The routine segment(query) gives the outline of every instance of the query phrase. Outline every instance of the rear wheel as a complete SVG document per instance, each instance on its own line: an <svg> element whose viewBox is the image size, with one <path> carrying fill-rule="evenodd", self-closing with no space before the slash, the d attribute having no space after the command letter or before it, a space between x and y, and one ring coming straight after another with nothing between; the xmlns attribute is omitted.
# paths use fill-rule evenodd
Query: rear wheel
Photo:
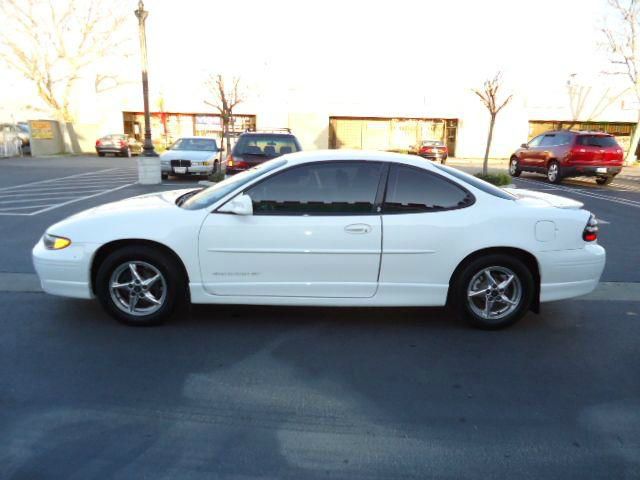
<svg viewBox="0 0 640 480"><path fill-rule="evenodd" d="M561 182L562 178L561 169L559 163L556 161L551 161L548 166L547 171L547 178L550 183L557 184Z"/></svg>
<svg viewBox="0 0 640 480"><path fill-rule="evenodd" d="M106 154L102 152L98 152L98 156L100 157L104 157L105 155Z"/></svg>
<svg viewBox="0 0 640 480"><path fill-rule="evenodd" d="M516 157L512 157L510 161L509 168L509 172L512 177L519 177L521 173L521 172L518 159Z"/></svg>
<svg viewBox="0 0 640 480"><path fill-rule="evenodd" d="M596 179L596 183L599 185L608 185L614 180L615 176L613 175L614 176L601 177L597 177Z"/></svg>
<svg viewBox="0 0 640 480"><path fill-rule="evenodd" d="M451 300L461 316L474 326L483 329L500 329L513 324L525 315L531 304L535 290L533 276L524 263L515 257L502 254L492 254L475 259L465 266L456 279L453 285L453 293Z"/></svg>
<svg viewBox="0 0 640 480"><path fill-rule="evenodd" d="M174 259L159 250L146 247L133 246L120 249L109 255L100 266L96 278L96 295L107 312L121 322L132 325L146 326L162 323L169 317L179 303L186 298L186 287L184 275Z"/></svg>
<svg viewBox="0 0 640 480"><path fill-rule="evenodd" d="M163 180L167 180L169 176L167 173L161 173L161 179Z"/></svg>

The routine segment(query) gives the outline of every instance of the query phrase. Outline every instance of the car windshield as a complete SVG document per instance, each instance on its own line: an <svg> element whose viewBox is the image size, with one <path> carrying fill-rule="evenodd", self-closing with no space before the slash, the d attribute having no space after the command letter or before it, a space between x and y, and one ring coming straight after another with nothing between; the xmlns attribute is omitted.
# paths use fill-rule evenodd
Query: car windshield
<svg viewBox="0 0 640 480"><path fill-rule="evenodd" d="M244 156L249 155L271 157L282 155L299 151L299 148L294 136L288 135L259 134L241 135L233 151L234 156Z"/></svg>
<svg viewBox="0 0 640 480"><path fill-rule="evenodd" d="M501 198L509 200L516 200L515 196L502 189L495 186L478 178L463 172L457 169L439 164L434 163L433 166L474 187L484 192L495 196Z"/></svg>
<svg viewBox="0 0 640 480"><path fill-rule="evenodd" d="M607 147L617 147L618 145L614 137L605 135L580 135L577 139L577 144L584 146Z"/></svg>
<svg viewBox="0 0 640 480"><path fill-rule="evenodd" d="M176 141L168 150L191 151L218 151L217 143L215 139L199 138L183 138Z"/></svg>
<svg viewBox="0 0 640 480"><path fill-rule="evenodd" d="M229 177L222 181L190 197L180 207L190 210L196 210L210 206L228 194L245 184L268 172L278 168L286 164L286 160L276 159L261 164L236 175Z"/></svg>

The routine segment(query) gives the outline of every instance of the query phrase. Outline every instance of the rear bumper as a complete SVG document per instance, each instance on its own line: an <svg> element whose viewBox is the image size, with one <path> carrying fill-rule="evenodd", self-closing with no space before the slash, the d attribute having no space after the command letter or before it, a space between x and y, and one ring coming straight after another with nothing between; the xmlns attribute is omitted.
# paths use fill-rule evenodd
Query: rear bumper
<svg viewBox="0 0 640 480"><path fill-rule="evenodd" d="M568 166L563 166L562 169L563 176L614 176L620 173L622 169L622 166L592 165L570 165ZM601 171L601 169L606 169L606 171Z"/></svg>
<svg viewBox="0 0 640 480"><path fill-rule="evenodd" d="M605 266L606 258L606 253L604 248L596 244L587 244L583 249L542 252L538 254L541 273L540 301L545 302L571 298L587 294L593 291L598 284Z"/></svg>
<svg viewBox="0 0 640 480"><path fill-rule="evenodd" d="M124 154L127 152L128 148L126 147L122 148L114 147L99 147L101 148L96 148L96 152L99 154L100 153L109 153Z"/></svg>
<svg viewBox="0 0 640 480"><path fill-rule="evenodd" d="M425 159L432 160L438 160L445 159L449 156L447 154L443 154L425 153L418 153L418 157L419 156Z"/></svg>

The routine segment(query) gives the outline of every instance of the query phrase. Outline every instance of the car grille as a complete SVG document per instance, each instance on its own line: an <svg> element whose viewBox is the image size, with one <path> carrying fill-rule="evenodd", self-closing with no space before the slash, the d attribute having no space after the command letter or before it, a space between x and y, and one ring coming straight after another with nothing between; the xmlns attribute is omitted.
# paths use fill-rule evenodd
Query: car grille
<svg viewBox="0 0 640 480"><path fill-rule="evenodd" d="M189 160L171 160L171 166L174 167L190 167L191 165L191 161Z"/></svg>

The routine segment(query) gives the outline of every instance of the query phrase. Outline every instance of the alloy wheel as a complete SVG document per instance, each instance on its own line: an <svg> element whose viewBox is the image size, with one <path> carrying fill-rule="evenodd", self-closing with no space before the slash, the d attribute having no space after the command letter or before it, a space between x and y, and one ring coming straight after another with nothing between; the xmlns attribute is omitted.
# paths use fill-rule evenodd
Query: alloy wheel
<svg viewBox="0 0 640 480"><path fill-rule="evenodd" d="M486 320L499 320L506 317L518 309L522 299L523 291L521 282L517 275L510 269L502 266L492 266L483 269L476 273L469 282L467 289L467 300L469 308L477 315Z"/></svg>
<svg viewBox="0 0 640 480"><path fill-rule="evenodd" d="M163 305L166 299L167 291L167 283L163 275L155 266L143 261L128 261L118 266L113 272L110 278L109 287L110 296L115 306L123 312L135 316L146 316L157 312Z"/></svg>
<svg viewBox="0 0 640 480"><path fill-rule="evenodd" d="M548 180L552 183L556 181L558 177L559 171L557 163L553 163L549 166L547 174Z"/></svg>
<svg viewBox="0 0 640 480"><path fill-rule="evenodd" d="M509 171L512 176L516 174L518 169L518 163L516 159L512 159L510 163Z"/></svg>

